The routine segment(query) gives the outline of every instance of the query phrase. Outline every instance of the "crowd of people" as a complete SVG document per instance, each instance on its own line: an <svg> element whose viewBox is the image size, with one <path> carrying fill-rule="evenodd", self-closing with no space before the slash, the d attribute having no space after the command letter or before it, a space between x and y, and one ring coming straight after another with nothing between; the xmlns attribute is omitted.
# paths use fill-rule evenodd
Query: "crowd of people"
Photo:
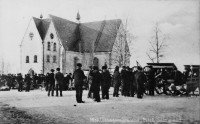
<svg viewBox="0 0 200 124"><path fill-rule="evenodd" d="M113 97L119 97L121 90L121 96L128 97L134 97L136 93L138 99L143 98L144 91L148 89L148 95L154 96L154 92L156 85L156 78L160 77L163 81L163 84L167 84L167 79L174 79L174 85L181 85L186 82L185 77L181 72L175 69L173 72L168 70L169 69L154 70L152 66L149 66L147 70L146 70L139 66L137 66L130 68L127 66L123 66L121 70L120 70L119 66L116 66L113 74L111 75L106 65L101 68L101 72L97 66L89 66L90 70L86 76L81 68L83 64L79 63L77 65L77 70L74 71L73 76L71 73L63 75L60 71L60 67L56 69L56 74L54 69L49 70L52 72L45 74L47 75L39 74L40 75L35 74L33 75L27 74L23 77L20 73L16 75L12 74L6 75L1 75L0 78L1 82L6 82L9 89L13 88L18 84L18 91L21 92L24 90L27 92L29 92L31 88L38 88L38 84L42 84L39 86L44 86L47 92L47 96L54 96L54 90L56 90L56 96L63 96L62 91L67 90L69 86L73 82L76 92L76 99L77 103L84 103L83 99L82 101L83 85L86 83L88 86L88 95L87 97L92 99L97 102L99 102L103 99L109 100L109 90L111 86L114 88ZM146 83L148 83L147 89L144 88ZM165 89L163 85L163 91L167 94ZM101 90L101 96L99 95Z"/></svg>

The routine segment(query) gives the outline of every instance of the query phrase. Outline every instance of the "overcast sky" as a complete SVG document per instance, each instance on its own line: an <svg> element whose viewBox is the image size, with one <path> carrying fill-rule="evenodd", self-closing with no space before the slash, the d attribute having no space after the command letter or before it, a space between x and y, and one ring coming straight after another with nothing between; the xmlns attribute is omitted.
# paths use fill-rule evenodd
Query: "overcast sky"
<svg viewBox="0 0 200 124"><path fill-rule="evenodd" d="M136 59L143 67L150 61L146 54L149 48L149 43L152 39L153 33L153 27L155 22L160 22L160 28L163 34L169 35L170 39L168 42L169 46L166 52L167 54L162 62L170 62L175 63L180 70L183 71L183 65L190 64L200 64L199 53L200 55L199 48L200 48L199 41L199 18L200 12L199 1L195 0L175 0L155 1L151 0L147 1L125 0L0 0L0 58L4 57L6 61L10 62L13 67L12 70L16 71L19 69L20 57L20 51L19 46L25 33L28 24L33 16L39 18L41 12L44 18L48 18L48 14L50 14L67 19L72 21L76 21L76 16L78 9L81 17L81 22L85 22L98 21L106 19L112 19L119 18L123 20L128 19L130 32L135 38L132 43L131 52L132 52L131 59L131 66L136 65ZM132 51L136 50L136 52Z"/></svg>

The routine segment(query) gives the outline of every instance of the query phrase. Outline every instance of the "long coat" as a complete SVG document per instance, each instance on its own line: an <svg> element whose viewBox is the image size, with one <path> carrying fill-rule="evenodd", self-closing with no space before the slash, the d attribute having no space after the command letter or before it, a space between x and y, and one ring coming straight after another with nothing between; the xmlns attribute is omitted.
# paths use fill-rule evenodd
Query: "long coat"
<svg viewBox="0 0 200 124"><path fill-rule="evenodd" d="M101 87L109 88L111 84L111 79L109 71L104 71L106 72L102 72L101 76L102 74L102 78Z"/></svg>
<svg viewBox="0 0 200 124"><path fill-rule="evenodd" d="M118 88L121 84L121 77L119 72L117 70L115 73L114 71L113 80L113 87L118 86Z"/></svg>
<svg viewBox="0 0 200 124"><path fill-rule="evenodd" d="M98 72L94 72L90 73L90 76L92 76L92 81L91 88L91 92L101 91L100 90L100 86L102 79L102 77L100 73Z"/></svg>
<svg viewBox="0 0 200 124"><path fill-rule="evenodd" d="M85 78L84 72L80 69L79 69L75 70L75 71L72 78L74 79L74 84L78 86L83 86L83 81Z"/></svg>
<svg viewBox="0 0 200 124"><path fill-rule="evenodd" d="M16 79L18 84L22 84L22 80L23 80L22 76L20 76L18 75Z"/></svg>
<svg viewBox="0 0 200 124"><path fill-rule="evenodd" d="M55 82L54 73L50 73L49 76L49 84L54 85L55 85Z"/></svg>
<svg viewBox="0 0 200 124"><path fill-rule="evenodd" d="M55 78L56 84L63 84L64 75L60 72L58 72L55 74Z"/></svg>
<svg viewBox="0 0 200 124"><path fill-rule="evenodd" d="M135 75L136 82L137 88L137 92L139 93L143 93L144 91L144 84L146 81L146 77L143 72L137 72Z"/></svg>
<svg viewBox="0 0 200 124"><path fill-rule="evenodd" d="M31 80L30 76L26 76L24 80L26 82L26 86L30 86L31 84Z"/></svg>

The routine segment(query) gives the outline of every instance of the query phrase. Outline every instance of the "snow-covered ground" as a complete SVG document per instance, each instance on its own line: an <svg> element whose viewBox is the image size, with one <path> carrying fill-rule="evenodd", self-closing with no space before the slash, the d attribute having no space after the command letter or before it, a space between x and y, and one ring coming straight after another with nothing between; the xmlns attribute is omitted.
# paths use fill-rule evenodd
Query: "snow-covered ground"
<svg viewBox="0 0 200 124"><path fill-rule="evenodd" d="M7 104L12 107L25 111L30 115L41 115L41 117L48 118L59 124L70 123L92 123L96 122L101 123L123 123L128 122L132 123L143 122L171 122L192 122L200 120L200 101L199 96L188 97L170 96L161 95L151 96L146 96L142 99L138 99L135 97L122 97L124 96L116 97L112 97L112 89L110 89L110 100L103 100L99 103L95 102L91 99L88 99L87 96L88 91L83 91L83 100L86 103L76 103L75 95L75 91L63 91L63 97L48 97L46 91L36 90L32 90L29 92L18 92L17 90L5 91L0 91L0 104Z"/></svg>

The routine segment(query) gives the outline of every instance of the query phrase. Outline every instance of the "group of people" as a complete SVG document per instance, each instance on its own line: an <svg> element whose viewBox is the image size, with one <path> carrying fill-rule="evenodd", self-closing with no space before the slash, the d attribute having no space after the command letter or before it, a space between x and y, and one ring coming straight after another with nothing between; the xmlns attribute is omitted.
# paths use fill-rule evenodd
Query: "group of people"
<svg viewBox="0 0 200 124"><path fill-rule="evenodd" d="M71 73L63 75L60 71L60 67L56 69L56 73L54 73L55 69L51 69L51 72L46 75L47 76L42 75L38 75L38 77L36 73L31 79L30 74L25 75L24 79L21 74L17 74L17 76L13 75L9 75L0 79L6 79L10 88L12 87L13 82L17 81L18 85L18 90L20 93L23 89L23 81L26 85L25 88L28 93L32 82L36 87L38 83L44 82L45 87L48 92L47 95L50 96L54 96L54 88L56 88L56 96L63 96L62 91L64 89L68 89L69 83L73 82L75 87L76 93L76 99L77 103L84 103L83 99L82 101L83 86L85 83L88 84L89 91L88 92L88 98L92 98L94 101L99 102L103 99L109 99L109 90L112 85L114 89L113 93L113 97L119 97L119 93L121 89L121 95L127 97L134 97L135 94L137 94L137 98L142 98L144 93L146 89L144 89L144 85L148 82L148 91L150 96L154 96L154 91L156 86L156 82L155 78L159 76L165 81L169 78L174 78L174 80L177 85L181 83L179 78L182 73L175 69L174 73L170 72L166 69L162 69L161 71L154 71L153 67L151 66L148 67L148 71L145 71L142 67L138 66L131 68L127 66L123 66L121 71L118 65L117 67L116 65L113 75L111 75L106 65L102 66L101 72L97 66L91 66L87 76L86 77L82 69L82 64L78 62L77 67L72 76ZM100 89L102 94L100 98ZM60 93L57 92L60 91Z"/></svg>

